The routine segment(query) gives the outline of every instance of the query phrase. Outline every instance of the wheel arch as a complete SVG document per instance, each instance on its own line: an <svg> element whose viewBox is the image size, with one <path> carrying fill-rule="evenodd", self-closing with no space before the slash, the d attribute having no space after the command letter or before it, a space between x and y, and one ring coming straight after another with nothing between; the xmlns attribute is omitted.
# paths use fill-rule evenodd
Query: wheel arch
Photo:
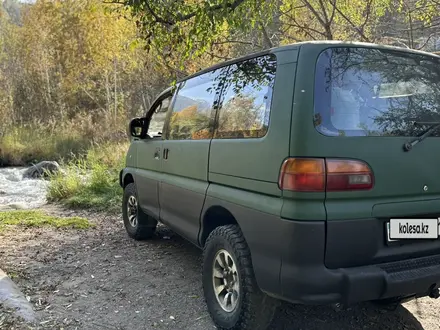
<svg viewBox="0 0 440 330"><path fill-rule="evenodd" d="M217 205L212 205L205 211L202 217L201 225L201 229L199 237L200 246L204 246L209 235L212 231L218 227L226 225L237 225L240 227L236 218L228 209L223 206Z"/></svg>
<svg viewBox="0 0 440 330"><path fill-rule="evenodd" d="M132 173L128 172L121 171L120 178L120 184L122 188L125 188L128 184L133 183L134 183L134 177Z"/></svg>
<svg viewBox="0 0 440 330"><path fill-rule="evenodd" d="M220 226L233 224L238 225L249 248L256 279L261 290L271 295L279 295L281 291L280 281L281 261L283 253L283 249L286 245L285 240L284 226L279 216L262 212L246 205L231 202L224 198L214 197L208 195L206 199L200 222L199 245L201 248L205 248L206 240L212 231L216 228Z"/></svg>

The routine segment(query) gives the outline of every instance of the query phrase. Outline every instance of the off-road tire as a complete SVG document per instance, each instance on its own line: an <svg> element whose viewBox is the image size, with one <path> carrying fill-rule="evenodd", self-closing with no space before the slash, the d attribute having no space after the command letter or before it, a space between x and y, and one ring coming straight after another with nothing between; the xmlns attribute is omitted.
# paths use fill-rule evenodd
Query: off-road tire
<svg viewBox="0 0 440 330"><path fill-rule="evenodd" d="M218 329L225 330L260 330L267 329L272 320L278 305L278 301L268 296L260 290L256 282L249 248L238 225L227 225L219 227L212 231L207 240L204 248L203 259L203 285L205 300L211 317ZM233 258L236 264L239 280L240 293L236 307L232 312L227 312L222 308L217 300L214 290L212 277L214 260L217 253L221 249L226 250Z"/></svg>
<svg viewBox="0 0 440 330"><path fill-rule="evenodd" d="M128 209L128 202L131 195L138 201L135 184L130 182L124 189L122 205L123 222L128 235L132 238L136 240L143 240L148 239L153 237L157 226L157 221L143 212L137 203L137 225L135 226L132 225L129 220Z"/></svg>

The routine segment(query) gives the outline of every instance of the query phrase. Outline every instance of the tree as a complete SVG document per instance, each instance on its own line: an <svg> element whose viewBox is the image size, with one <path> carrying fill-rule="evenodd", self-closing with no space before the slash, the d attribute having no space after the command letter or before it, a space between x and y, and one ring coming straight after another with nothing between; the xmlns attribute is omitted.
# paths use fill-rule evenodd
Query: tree
<svg viewBox="0 0 440 330"><path fill-rule="evenodd" d="M342 0L284 0L281 8L282 12L282 21L285 28L285 36L284 41L288 42L293 39L297 41L326 39L329 40L357 40L369 42L374 40L375 29L379 22L380 18L384 16L390 4L390 0L354 0L350 1Z"/></svg>
<svg viewBox="0 0 440 330"><path fill-rule="evenodd" d="M272 20L274 11L277 7L277 1L255 0L214 0L210 1L198 0L185 1L171 0L156 1L140 0L110 1L130 8L144 37L147 41L147 49L154 49L167 55L177 52L183 60L193 56L197 57L207 52L213 44L225 38L236 31L243 31L248 32L254 29L260 30L263 37L265 28Z"/></svg>
<svg viewBox="0 0 440 330"><path fill-rule="evenodd" d="M440 26L440 18L438 14L440 10L440 2L436 0L413 0L409 1L399 0L395 10L396 14L393 16L400 18L396 24L391 24L387 25L388 34L392 33L393 36L401 40L401 46L409 48L418 49L437 50L435 39L438 39L439 35L438 27Z"/></svg>
<svg viewBox="0 0 440 330"><path fill-rule="evenodd" d="M167 68L157 61L155 53L146 54L143 48L145 42L139 39L135 22L125 18L122 11L116 12L99 0L39 0L31 5L20 5L21 22L17 24L5 14L0 17L0 123L24 124L35 123L53 127L59 130L73 124L86 137L106 134L117 129L125 131L126 118L145 113L156 94L172 81L172 77Z"/></svg>
<svg viewBox="0 0 440 330"><path fill-rule="evenodd" d="M107 1L123 5L123 8L129 8L146 42L148 51L154 49L159 54L163 54L162 59L176 67L179 63L182 68L187 68L188 59L200 58L206 54L217 60L221 60L282 44L308 40L343 40L388 43L411 48L433 49L438 35L437 28L440 24L439 10L440 0L276 0L272 1L260 0L212 0L208 1L196 0L187 1L173 0L152 1L144 0L127 0Z"/></svg>

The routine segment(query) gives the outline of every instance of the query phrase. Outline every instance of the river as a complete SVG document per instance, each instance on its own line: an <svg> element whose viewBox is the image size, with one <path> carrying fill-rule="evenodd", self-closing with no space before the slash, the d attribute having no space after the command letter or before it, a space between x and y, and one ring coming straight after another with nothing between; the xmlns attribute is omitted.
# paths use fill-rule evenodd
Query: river
<svg viewBox="0 0 440 330"><path fill-rule="evenodd" d="M48 181L31 179L23 179L23 174L26 168L7 167L5 168L0 168L0 210L13 208L28 209L36 208L46 204L46 192L48 184Z"/></svg>

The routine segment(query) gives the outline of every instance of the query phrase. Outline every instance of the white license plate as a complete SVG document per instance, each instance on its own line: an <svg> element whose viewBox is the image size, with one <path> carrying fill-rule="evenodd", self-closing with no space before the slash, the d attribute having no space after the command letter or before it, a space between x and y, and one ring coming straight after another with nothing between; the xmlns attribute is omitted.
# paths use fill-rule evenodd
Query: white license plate
<svg viewBox="0 0 440 330"><path fill-rule="evenodd" d="M387 225L387 237L388 241L392 241L404 239L437 239L439 236L439 219L390 219L390 221Z"/></svg>

